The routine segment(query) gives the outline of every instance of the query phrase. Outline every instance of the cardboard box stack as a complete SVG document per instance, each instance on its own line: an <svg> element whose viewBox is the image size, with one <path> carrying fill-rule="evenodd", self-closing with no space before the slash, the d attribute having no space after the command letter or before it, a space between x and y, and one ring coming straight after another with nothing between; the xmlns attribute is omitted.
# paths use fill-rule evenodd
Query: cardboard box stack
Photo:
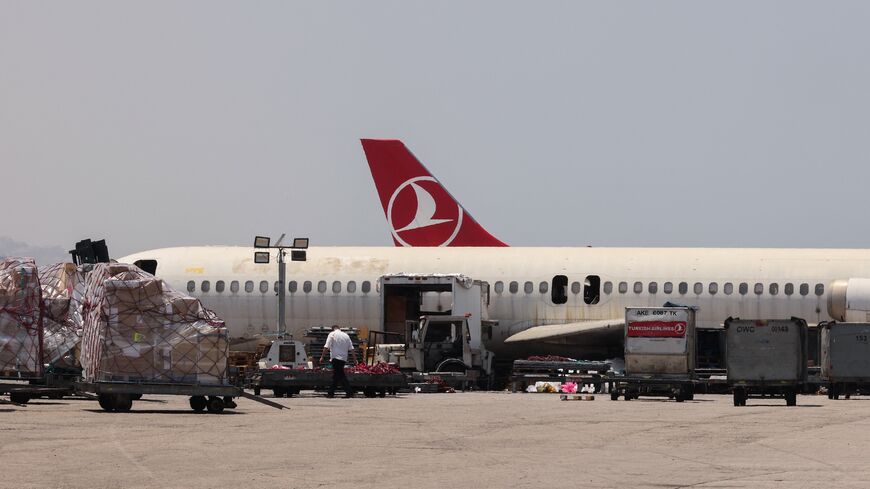
<svg viewBox="0 0 870 489"><path fill-rule="evenodd" d="M77 357L77 352L81 339L81 332L73 318L73 313L77 305L73 298L77 285L82 283L84 279L80 270L72 263L60 263L53 265L39 267L39 279L42 291L43 315L43 362L56 367L75 369L80 366Z"/></svg>
<svg viewBox="0 0 870 489"><path fill-rule="evenodd" d="M41 294L37 268L32 259L7 258L0 261L0 377L23 378L38 377L42 375L42 333Z"/></svg>
<svg viewBox="0 0 870 489"><path fill-rule="evenodd" d="M99 264L85 276L84 326L81 358L85 381L117 381L179 383L225 384L228 349L226 330L222 321L196 299L178 293L161 280L131 265Z"/></svg>

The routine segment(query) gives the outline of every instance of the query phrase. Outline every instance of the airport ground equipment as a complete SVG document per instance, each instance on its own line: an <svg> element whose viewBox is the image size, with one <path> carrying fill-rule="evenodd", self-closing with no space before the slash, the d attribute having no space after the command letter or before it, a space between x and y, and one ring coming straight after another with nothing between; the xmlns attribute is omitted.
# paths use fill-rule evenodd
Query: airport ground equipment
<svg viewBox="0 0 870 489"><path fill-rule="evenodd" d="M288 337L274 340L258 363L258 369L249 384L257 396L264 389L273 391L275 397L291 397L303 390L326 390L332 383L332 370L316 368L307 360L305 345L301 342ZM376 365L371 368L359 367L366 372L352 372L356 367L348 368L347 376L353 392L363 392L366 397L383 397L389 394L395 395L397 391L406 387L407 383L405 375L397 372L386 372L386 368L379 369Z"/></svg>
<svg viewBox="0 0 870 489"><path fill-rule="evenodd" d="M327 390L332 382L333 373L331 369L297 369L276 368L258 371L251 384L255 394L259 394L263 389L271 389L276 397L291 396L298 394L303 390ZM388 395L394 395L399 391L407 388L407 377L401 373L384 373L380 374L347 372L346 374L353 393L361 392L367 397L384 397Z"/></svg>
<svg viewBox="0 0 870 489"><path fill-rule="evenodd" d="M788 406L796 406L796 396L803 388L807 380L807 323L801 318L766 320L728 318L725 322L726 336L726 360L728 381L733 390L734 406L745 406L748 398L784 398Z"/></svg>
<svg viewBox="0 0 870 489"><path fill-rule="evenodd" d="M458 274L394 274L381 276L378 283L381 309L379 333L394 343L368 345L375 352L373 361L396 364L402 371L434 374L451 373L442 380L450 379L464 385L475 383L488 386L491 382L494 356L485 346L484 341L492 337L492 329L498 323L488 319L487 308L489 297L489 284Z"/></svg>
<svg viewBox="0 0 870 489"><path fill-rule="evenodd" d="M821 365L822 377L827 387L829 399L837 399L842 395L848 398L852 395L870 393L870 323L848 323L831 322L819 324L821 340L822 363Z"/></svg>
<svg viewBox="0 0 870 489"><path fill-rule="evenodd" d="M525 360L514 360L510 380L511 392L525 392L527 387L540 381L565 383L570 382L575 382L580 385L591 384L595 387L595 392L602 392L604 386L608 381L606 374L610 367L609 362L599 361L586 361L560 357L531 357Z"/></svg>
<svg viewBox="0 0 870 489"><path fill-rule="evenodd" d="M668 307L646 308L626 308L625 349L625 377L612 377L611 400L617 400L621 394L625 400L635 399L641 396L669 397L681 402L694 398L695 371L695 309L690 307Z"/></svg>
<svg viewBox="0 0 870 489"><path fill-rule="evenodd" d="M96 394L101 408L110 412L128 412L132 409L133 401L139 399L145 395L173 395L188 396L191 409L197 412L221 413L226 409L232 409L236 407L235 398L243 397L279 409L285 409L285 406L248 393L236 386L171 383L159 383L111 382L102 381L76 383L76 391Z"/></svg>

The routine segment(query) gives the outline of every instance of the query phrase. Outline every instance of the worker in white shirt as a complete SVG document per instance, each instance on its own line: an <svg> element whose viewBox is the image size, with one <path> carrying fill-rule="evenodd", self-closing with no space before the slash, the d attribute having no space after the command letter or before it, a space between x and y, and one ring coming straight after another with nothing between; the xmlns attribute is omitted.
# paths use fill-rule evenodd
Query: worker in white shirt
<svg viewBox="0 0 870 489"><path fill-rule="evenodd" d="M348 359L348 352L353 358L354 363L357 363L357 356L350 337L340 329L338 325L332 325L332 332L328 335L320 360L322 364L328 350L333 368L333 376L332 383L328 391L328 397L333 398L338 383L342 383L346 394L345 397L350 398L353 394L348 380L345 374L344 369Z"/></svg>

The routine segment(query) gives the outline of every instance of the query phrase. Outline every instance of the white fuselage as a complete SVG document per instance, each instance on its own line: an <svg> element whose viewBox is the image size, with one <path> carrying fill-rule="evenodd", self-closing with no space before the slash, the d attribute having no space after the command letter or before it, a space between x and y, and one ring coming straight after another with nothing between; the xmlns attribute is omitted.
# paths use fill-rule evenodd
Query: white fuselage
<svg viewBox="0 0 870 489"><path fill-rule="evenodd" d="M660 306L667 301L699 307L698 327L719 327L727 317L766 318L801 317L811 323L829 319L825 299L832 280L870 276L870 250L818 249L584 248L424 248L350 247L310 247L306 262L287 262L286 320L289 332L299 336L308 327L334 324L378 330L380 313L378 278L388 273L459 273L490 283L489 318L500 321L491 341L495 346L511 335L534 326L623 317L625 307ZM233 342L255 339L275 330L277 319L277 263L253 264L254 248L206 246L157 249L120 258L123 263L152 258L158 262L156 274L175 288L195 296L225 319ZM553 303L552 284L557 274L568 277L567 298L563 304ZM599 277L597 300L583 294L588 275Z"/></svg>

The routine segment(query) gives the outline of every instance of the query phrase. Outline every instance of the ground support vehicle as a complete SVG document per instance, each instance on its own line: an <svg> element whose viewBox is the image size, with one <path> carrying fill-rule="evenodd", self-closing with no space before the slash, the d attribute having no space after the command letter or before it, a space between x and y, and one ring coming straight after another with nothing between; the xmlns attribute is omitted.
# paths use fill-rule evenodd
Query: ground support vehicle
<svg viewBox="0 0 870 489"><path fill-rule="evenodd" d="M626 308L625 347L625 376L612 378L611 400L616 400L621 395L626 400L637 399L640 395L672 398L679 402L694 399L695 371L695 357L696 353L695 340L695 309L688 307L645 307L641 308Z"/></svg>
<svg viewBox="0 0 870 489"><path fill-rule="evenodd" d="M269 369L259 371L252 380L251 387L258 396L264 389L273 390L275 397L292 396L298 394L303 390L327 390L331 384L333 375L332 370L308 369L301 370L293 369ZM368 374L347 372L346 374L353 393L361 392L367 397L384 397L388 395L394 395L399 391L407 388L407 377L403 374Z"/></svg>
<svg viewBox="0 0 870 489"><path fill-rule="evenodd" d="M797 393L802 391L807 380L807 324L803 319L797 318L782 320L745 320L729 318L725 321L726 337L726 358L728 383L733 388L734 406L745 406L748 398L784 398L787 406L795 406Z"/></svg>
<svg viewBox="0 0 870 489"><path fill-rule="evenodd" d="M0 383L0 395L8 394L11 402L15 404L23 405L28 403L32 399L40 397L47 397L55 399L59 399L66 396L70 396L74 394L74 388L68 385L64 386L45 384L3 380Z"/></svg>
<svg viewBox="0 0 870 489"><path fill-rule="evenodd" d="M215 385L167 383L100 382L76 383L76 389L81 392L96 394L100 405L105 411L126 412L131 411L133 402L145 395L178 395L190 397L190 407L197 412L207 411L211 413L220 413L227 409L232 409L236 407L235 398L242 397L280 409L285 409L282 405L245 392L240 387L225 385Z"/></svg>
<svg viewBox="0 0 870 489"><path fill-rule="evenodd" d="M583 385L590 384L594 386L596 393L602 392L604 386L607 382L606 373L610 368L610 363L598 361L586 361L567 359L554 359L550 360L514 360L509 380L512 392L524 392L528 386L540 381L565 383L572 382Z"/></svg>
<svg viewBox="0 0 870 489"><path fill-rule="evenodd" d="M380 330L374 332L391 343L369 343L367 359L396 365L405 373L464 374L463 381L456 375L445 376L467 384L472 378L480 386L491 386L492 380L494 354L484 346L484 340L492 337L492 329L498 323L487 318L489 287L487 283L458 274L393 274L380 277L379 282L381 312L380 317Z"/></svg>
<svg viewBox="0 0 870 489"><path fill-rule="evenodd" d="M636 399L641 396L648 397L665 397L681 402L694 399L694 392L696 380L683 377L672 377L652 376L648 377L634 376L619 377L615 376L607 379L610 386L610 392L611 400L617 400L621 396L626 400Z"/></svg>
<svg viewBox="0 0 870 489"><path fill-rule="evenodd" d="M827 390L829 399L838 399L841 395L848 399L853 395L870 393L870 323L845 323L831 322L819 324L821 343L821 361L822 378Z"/></svg>

